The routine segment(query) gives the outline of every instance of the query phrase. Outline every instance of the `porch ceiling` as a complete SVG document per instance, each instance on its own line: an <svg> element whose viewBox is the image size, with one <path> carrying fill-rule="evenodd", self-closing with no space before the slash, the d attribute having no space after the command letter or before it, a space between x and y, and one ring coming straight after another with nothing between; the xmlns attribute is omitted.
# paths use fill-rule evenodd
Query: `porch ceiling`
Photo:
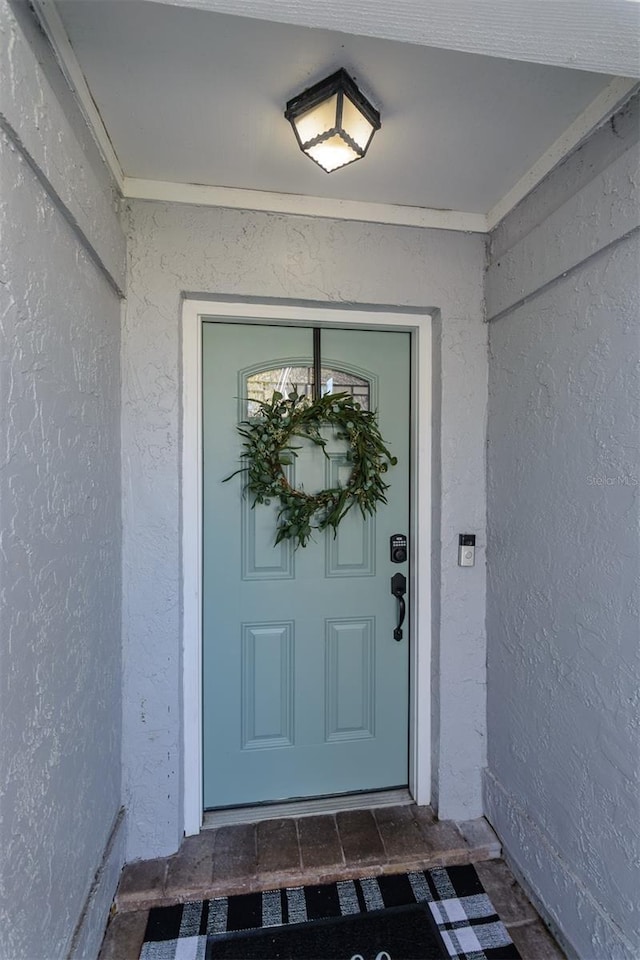
<svg viewBox="0 0 640 960"><path fill-rule="evenodd" d="M219 12L211 2L194 5L102 0L58 0L57 6L36 0L53 29L54 39L79 92L84 80L95 106L94 126L104 125L103 136L125 195L197 199L179 187L196 184L225 189L197 195L201 202L264 207L264 195L277 198L266 207L288 209L285 198L318 198L317 209L291 212L330 212L332 203L356 203L380 210L385 204L403 208L396 222L420 222L410 210L462 211L458 222L444 214L440 225L479 230L526 192L631 89L632 84L599 73L426 46L424 37L416 32L418 43L348 33ZM328 176L301 154L282 112L288 98L339 67L344 65L382 112L382 125L365 160ZM244 190L261 191L253 200Z"/></svg>

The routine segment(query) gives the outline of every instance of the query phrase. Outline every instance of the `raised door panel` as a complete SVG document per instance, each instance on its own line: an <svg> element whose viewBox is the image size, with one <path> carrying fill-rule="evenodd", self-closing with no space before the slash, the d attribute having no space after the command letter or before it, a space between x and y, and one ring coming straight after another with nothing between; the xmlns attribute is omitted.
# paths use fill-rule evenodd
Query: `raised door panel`
<svg viewBox="0 0 640 960"><path fill-rule="evenodd" d="M375 620L371 618L346 620L326 620L325 696L326 740L331 741L370 738L375 735Z"/></svg>
<svg viewBox="0 0 640 960"><path fill-rule="evenodd" d="M242 721L242 746L243 750L292 746L294 741L294 623L290 621L284 623L242 624L242 678L241 699Z"/></svg>
<svg viewBox="0 0 640 960"><path fill-rule="evenodd" d="M375 576L376 516L363 517L358 508L352 508L340 524L335 534L331 533L325 540L326 566L325 574L326 578L358 577ZM351 472L351 465L343 453L330 454L326 466L326 483L328 487L345 485Z"/></svg>

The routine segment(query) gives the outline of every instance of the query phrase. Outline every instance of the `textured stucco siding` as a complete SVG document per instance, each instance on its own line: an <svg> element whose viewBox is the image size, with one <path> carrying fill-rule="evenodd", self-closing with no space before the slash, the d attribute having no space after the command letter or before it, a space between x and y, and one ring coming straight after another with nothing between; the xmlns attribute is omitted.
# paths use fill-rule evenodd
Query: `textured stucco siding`
<svg viewBox="0 0 640 960"><path fill-rule="evenodd" d="M122 293L125 280L125 240L119 224L117 196L98 151L49 47L24 0L0 0L0 125L20 147L35 173L79 235L88 253Z"/></svg>
<svg viewBox="0 0 640 960"><path fill-rule="evenodd" d="M640 457L640 232L638 115L636 102L601 130L510 215L493 237L486 299L491 308L488 453L488 772L485 784L487 811L511 858L572 951L584 960L640 957L640 586Z"/></svg>
<svg viewBox="0 0 640 960"><path fill-rule="evenodd" d="M482 237L434 231L135 201L128 212L129 256L128 305L123 334L123 421L125 696L124 726L126 798L130 807L129 858L157 856L175 850L182 830L180 572L180 305L182 293L354 304L379 304L440 309L435 333L442 415L435 438L442 470L434 536L443 560L433 576L438 595L436 632L446 647L434 695L435 725L441 740L436 779L441 815L465 818L481 811L481 771L485 764L484 515L484 458L487 363L482 287L485 245ZM457 567L456 534L464 528L477 531L479 547L477 567L462 571Z"/></svg>
<svg viewBox="0 0 640 960"><path fill-rule="evenodd" d="M0 957L16 960L96 955L125 850L121 808L121 570L120 495L120 300L66 209L52 199L58 195L23 144L0 133L0 406L1 414L0 502ZM12 35L11 61L2 61L19 82L31 60L22 61L19 50L23 37L8 8L2 3L0 22ZM66 135L44 123L42 150L62 163ZM47 112L48 89L40 88L37 111ZM82 204L85 182L75 182L76 202ZM108 206L112 193L105 175L102 191ZM36 108L25 99L24 112Z"/></svg>

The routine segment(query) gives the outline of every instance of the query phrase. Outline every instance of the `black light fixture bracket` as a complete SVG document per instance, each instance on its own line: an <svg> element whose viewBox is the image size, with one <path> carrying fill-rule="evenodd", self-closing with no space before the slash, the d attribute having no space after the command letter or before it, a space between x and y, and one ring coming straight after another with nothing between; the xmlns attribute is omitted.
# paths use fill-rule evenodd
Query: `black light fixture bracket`
<svg viewBox="0 0 640 960"><path fill-rule="evenodd" d="M290 121L322 102L331 96L341 91L345 92L376 130L380 129L381 124L379 111L375 109L362 93L344 68L340 69L323 80L318 82L287 102L284 117Z"/></svg>

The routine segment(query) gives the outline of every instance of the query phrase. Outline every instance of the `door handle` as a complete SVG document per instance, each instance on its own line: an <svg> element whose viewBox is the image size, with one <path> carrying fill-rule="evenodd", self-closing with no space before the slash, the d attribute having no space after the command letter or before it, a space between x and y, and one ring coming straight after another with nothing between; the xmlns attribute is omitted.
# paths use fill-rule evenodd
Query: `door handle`
<svg viewBox="0 0 640 960"><path fill-rule="evenodd" d="M401 641L403 637L402 627L406 613L406 606L404 596L406 593L406 579L404 575L400 573L396 573L391 579L391 594L398 599L398 622L393 634L395 641Z"/></svg>

